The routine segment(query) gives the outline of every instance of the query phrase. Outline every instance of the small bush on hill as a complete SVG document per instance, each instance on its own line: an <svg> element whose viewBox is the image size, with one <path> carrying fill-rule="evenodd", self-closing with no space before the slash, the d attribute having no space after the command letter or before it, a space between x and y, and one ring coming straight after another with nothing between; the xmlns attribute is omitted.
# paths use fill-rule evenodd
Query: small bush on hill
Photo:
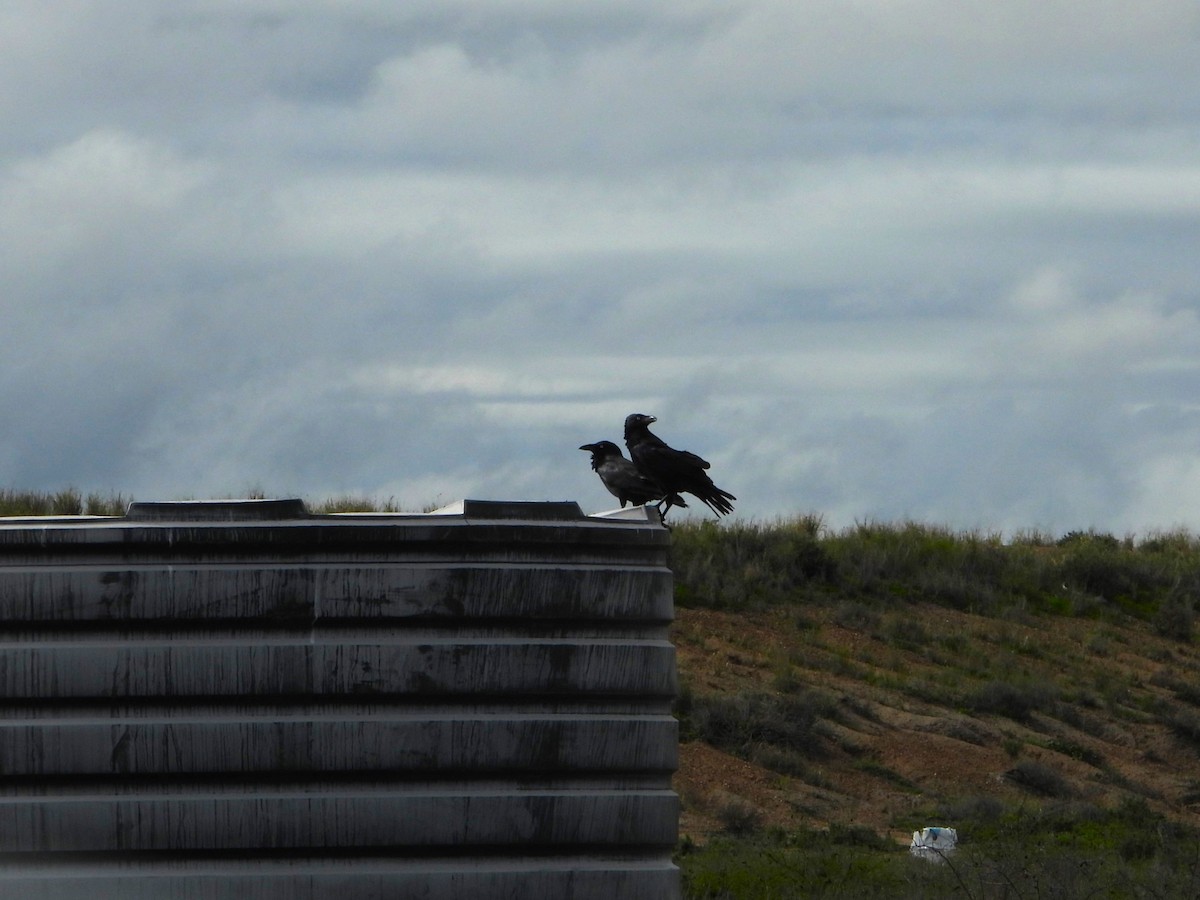
<svg viewBox="0 0 1200 900"><path fill-rule="evenodd" d="M1065 777L1051 766L1032 760L1024 760L1004 774L1007 780L1039 796L1058 799L1068 798L1075 795L1075 791Z"/></svg>
<svg viewBox="0 0 1200 900"><path fill-rule="evenodd" d="M766 746L774 748L775 753L763 756L764 762L786 759L795 764L795 756L808 757L821 754L822 738L816 727L818 719L833 714L835 707L831 700L815 692L783 695L744 692L732 695L690 695L684 728L685 732L714 746L749 759L758 748ZM780 751L787 751L789 755L780 757Z"/></svg>
<svg viewBox="0 0 1200 900"><path fill-rule="evenodd" d="M1057 702L1057 695L1052 687L1039 683L1015 684L1003 681L991 681L980 687L967 697L967 705L972 711L1004 716L1019 722L1027 722L1033 712L1052 710Z"/></svg>
<svg viewBox="0 0 1200 900"><path fill-rule="evenodd" d="M802 599L805 593L835 576L835 565L818 539L821 528L819 517L803 517L768 526L734 522L720 526L708 521L697 524L686 522L674 527L672 546L672 568L676 576L676 600L686 606L731 609L769 605Z"/></svg>

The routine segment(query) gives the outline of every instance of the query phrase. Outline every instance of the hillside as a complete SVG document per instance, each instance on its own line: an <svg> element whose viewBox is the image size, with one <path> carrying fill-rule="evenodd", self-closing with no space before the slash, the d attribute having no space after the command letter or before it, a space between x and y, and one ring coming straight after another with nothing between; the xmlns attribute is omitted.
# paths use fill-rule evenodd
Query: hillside
<svg viewBox="0 0 1200 900"><path fill-rule="evenodd" d="M1142 800L1161 814L1200 826L1200 762L1196 746L1197 651L1132 622L1123 625L1028 616L995 618L914 602L890 611L847 609L832 603L740 613L681 608L673 633L686 699L687 725L676 786L686 806L681 831L698 841L725 830L741 811L765 826L861 825L904 842L921 824L952 824L954 805L990 798L1013 805L1031 798L1072 799L1112 808L1127 800Z"/></svg>
<svg viewBox="0 0 1200 900"><path fill-rule="evenodd" d="M701 848L719 840L721 857L745 868L748 849L779 862L778 846L796 846L797 835L849 835L878 854L907 844L912 832L925 825L955 826L967 847L993 839L1006 823L1034 833L1052 819L1055 842L1100 857L1135 859L1139 872L1185 835L1196 854L1189 888L1200 887L1200 720L1200 655L1193 641L1195 597L1200 596L1200 546L1189 534L1173 533L1138 540L1084 532L1053 539L1033 534L1014 541L917 525L863 526L838 534L825 534L816 519L761 526L684 524L673 531L678 612L673 631L681 681L681 765L674 784L683 802L683 869L717 865ZM1124 845L1134 825L1153 827L1151 845L1131 850ZM758 889L736 890L718 878L724 892L693 890L692 896L754 897ZM1113 824L1112 834L1088 844L1097 822ZM1035 896L1041 885L997 895ZM956 895L992 896L955 885ZM1177 896L1169 891L1112 896Z"/></svg>

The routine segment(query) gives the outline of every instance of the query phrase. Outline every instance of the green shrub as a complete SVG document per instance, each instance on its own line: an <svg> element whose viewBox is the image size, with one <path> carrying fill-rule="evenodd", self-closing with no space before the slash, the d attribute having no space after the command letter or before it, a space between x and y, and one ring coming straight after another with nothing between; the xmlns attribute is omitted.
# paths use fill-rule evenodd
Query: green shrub
<svg viewBox="0 0 1200 900"><path fill-rule="evenodd" d="M1050 766L1034 760L1022 760L1005 773L1005 778L1018 786L1042 797L1062 799L1074 796L1075 792L1067 779L1059 772Z"/></svg>
<svg viewBox="0 0 1200 900"><path fill-rule="evenodd" d="M940 805L937 816L937 820L956 823L957 827L968 833L975 827L988 823L997 822L1005 812L1004 803L997 798L985 795L977 795L945 801Z"/></svg>
<svg viewBox="0 0 1200 900"><path fill-rule="evenodd" d="M1191 643L1193 639L1195 616L1192 598L1175 595L1169 595L1160 605L1152 620L1155 629L1161 636L1184 643Z"/></svg>
<svg viewBox="0 0 1200 900"><path fill-rule="evenodd" d="M1088 534L1067 535L1060 543L1064 552L1057 566L1058 574L1066 587L1097 596L1129 614L1145 619L1151 618L1158 606L1179 585L1179 561L1168 554L1135 548L1130 540L1121 542L1109 535Z"/></svg>
<svg viewBox="0 0 1200 900"><path fill-rule="evenodd" d="M762 744L752 747L748 754L748 759L755 764L779 774L798 779L808 784L820 787L829 787L828 780L811 766L811 757L820 754L769 744Z"/></svg>
<svg viewBox="0 0 1200 900"><path fill-rule="evenodd" d="M835 624L852 631L868 632L878 628L882 618L882 614L879 610L858 601L847 600L838 604L832 615L832 620Z"/></svg>
<svg viewBox="0 0 1200 900"><path fill-rule="evenodd" d="M819 718L832 713L833 705L828 699L814 692L786 695L745 692L739 694L691 696L687 731L711 745L749 759L758 747L765 745L803 757L819 756L823 751L823 739L816 727Z"/></svg>
<svg viewBox="0 0 1200 900"><path fill-rule="evenodd" d="M1085 763L1095 768L1100 768L1104 766L1106 761L1103 755L1096 751L1075 742L1059 738L1053 738L1044 744L1045 748Z"/></svg>
<svg viewBox="0 0 1200 900"><path fill-rule="evenodd" d="M381 502L364 495L342 495L307 504L311 511L318 514L329 514L355 512L384 512L389 513L404 511L392 496L386 501Z"/></svg>
<svg viewBox="0 0 1200 900"><path fill-rule="evenodd" d="M819 539L821 524L818 516L779 521L773 525L734 522L721 525L708 521L679 523L672 532L672 566L676 581L676 601L683 606L734 609L792 602L834 577L835 566Z"/></svg>
<svg viewBox="0 0 1200 900"><path fill-rule="evenodd" d="M744 798L721 791L712 801L712 813L730 835L747 835L759 830L762 824L762 813L758 808Z"/></svg>
<svg viewBox="0 0 1200 900"><path fill-rule="evenodd" d="M1200 714L1191 709L1178 709L1171 712L1166 719L1167 723L1177 738L1186 743L1200 750Z"/></svg>
<svg viewBox="0 0 1200 900"><path fill-rule="evenodd" d="M976 712L1000 715L1022 723L1027 722L1033 712L1053 709L1057 702L1057 693L1050 686L1039 683L1016 684L1003 681L991 681L979 688L967 697L967 707Z"/></svg>

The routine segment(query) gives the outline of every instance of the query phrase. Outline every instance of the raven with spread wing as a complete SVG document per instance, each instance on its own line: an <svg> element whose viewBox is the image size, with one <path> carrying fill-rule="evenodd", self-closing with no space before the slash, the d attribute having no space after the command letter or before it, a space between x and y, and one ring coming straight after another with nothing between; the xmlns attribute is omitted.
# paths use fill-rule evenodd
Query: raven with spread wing
<svg viewBox="0 0 1200 900"><path fill-rule="evenodd" d="M650 431L648 426L656 421L655 417L634 412L625 419L625 440L632 460L638 471L663 489L667 511L681 492L691 493L702 501L717 515L726 515L734 511L730 501L737 499L733 495L717 487L706 472L710 464L694 453L673 449Z"/></svg>
<svg viewBox="0 0 1200 900"><path fill-rule="evenodd" d="M578 449L592 452L591 464L607 490L620 501L622 508L628 503L641 505L661 500L666 492L656 483L640 472L634 464L624 457L620 449L615 443L606 440L583 445ZM687 506L677 495L672 501L673 505Z"/></svg>

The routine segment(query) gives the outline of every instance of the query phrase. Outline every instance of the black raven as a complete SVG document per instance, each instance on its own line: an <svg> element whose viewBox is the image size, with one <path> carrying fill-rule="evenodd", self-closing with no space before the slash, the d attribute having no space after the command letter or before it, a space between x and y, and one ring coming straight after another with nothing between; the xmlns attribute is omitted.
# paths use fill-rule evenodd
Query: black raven
<svg viewBox="0 0 1200 900"><path fill-rule="evenodd" d="M583 445L578 449L592 452L591 465L608 491L620 501L623 509L627 502L636 506L661 500L666 492L656 483L640 472L634 464L624 457L620 449L615 443L606 440ZM677 495L673 500L673 505L687 506Z"/></svg>
<svg viewBox="0 0 1200 900"><path fill-rule="evenodd" d="M671 497L687 491L700 499L718 516L731 513L734 509L729 501L737 499L733 495L718 488L705 471L710 468L710 464L696 454L672 448L648 430L648 426L656 421L655 417L634 412L625 419L625 439L632 461L641 473L661 486L666 494L666 509L675 504Z"/></svg>

